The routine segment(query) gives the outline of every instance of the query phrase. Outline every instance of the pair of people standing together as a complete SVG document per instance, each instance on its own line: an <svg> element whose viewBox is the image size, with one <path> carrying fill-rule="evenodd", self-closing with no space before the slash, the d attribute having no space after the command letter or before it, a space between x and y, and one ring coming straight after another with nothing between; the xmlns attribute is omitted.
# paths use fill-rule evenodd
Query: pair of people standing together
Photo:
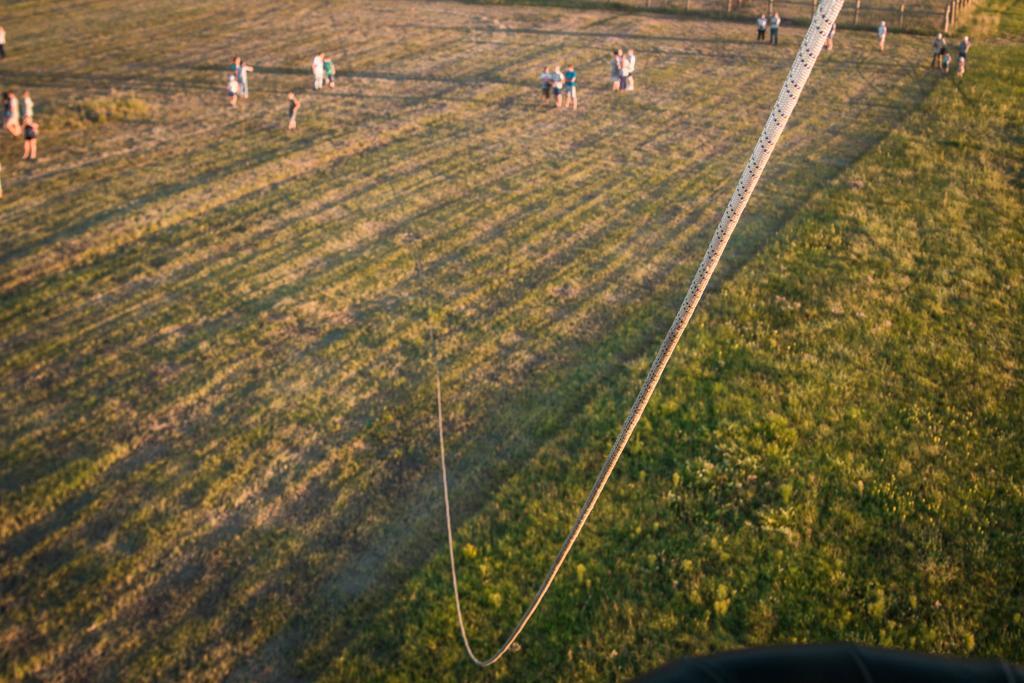
<svg viewBox="0 0 1024 683"><path fill-rule="evenodd" d="M39 130L39 125L34 119L34 102L28 90L24 90L21 102L14 91L3 92L3 121L4 129L14 137L24 135L24 149L23 160L36 161Z"/></svg>
<svg viewBox="0 0 1024 683"><path fill-rule="evenodd" d="M770 26L770 45L778 45L778 34L781 23L781 18L778 12L774 12L770 19L763 13L756 19L757 29L757 41L765 41L765 32Z"/></svg>
<svg viewBox="0 0 1024 683"><path fill-rule="evenodd" d="M238 56L234 56L233 62L228 82L228 88L229 104L233 107L237 106L238 97L240 96L244 99L248 99L249 95L248 79L248 75L254 71L254 67L248 64Z"/></svg>
<svg viewBox="0 0 1024 683"><path fill-rule="evenodd" d="M635 87L636 55L634 49L629 49L625 54L621 48L618 48L613 51L613 58L611 64L612 90L621 92L628 91L633 91Z"/></svg>
<svg viewBox="0 0 1024 683"><path fill-rule="evenodd" d="M312 64L312 70L314 82L313 85L314 90L319 90L323 88L325 84L332 88L335 87L335 68L332 59L321 52L314 57Z"/></svg>

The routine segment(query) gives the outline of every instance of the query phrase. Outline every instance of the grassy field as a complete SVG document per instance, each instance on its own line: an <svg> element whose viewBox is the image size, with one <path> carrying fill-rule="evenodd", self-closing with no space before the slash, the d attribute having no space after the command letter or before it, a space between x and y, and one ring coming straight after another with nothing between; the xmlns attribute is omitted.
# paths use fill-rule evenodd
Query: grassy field
<svg viewBox="0 0 1024 683"><path fill-rule="evenodd" d="M146 3L32 1L4 5L9 57L0 66L3 86L32 89L42 129L40 164L18 164L20 144L4 138L3 230L0 239L0 611L0 672L13 679L351 679L474 677L458 646L446 581L428 355L430 330L437 331L446 391L455 506L473 635L490 643L519 611L563 532L685 287L801 38L785 31L779 49L753 44L744 25L610 12L393 1L304 5L153 0ZM1020 233L1020 43L979 44L970 79L960 88L925 71L927 40L894 35L891 52L877 54L871 35L846 33L821 63L726 258L711 296L580 549L515 656L484 677L626 677L676 655L747 643L841 637L937 650L1021 657L1021 548ZM551 61L575 61L581 74L581 111L557 113L539 106L535 75ZM608 50L622 44L640 52L639 93L617 97L605 91ZM224 70L235 52L254 62L253 98L232 112L223 97ZM317 49L333 54L341 70L337 89L312 94L306 66ZM297 133L284 131L287 90L304 98ZM1008 9L1000 35L1020 35L1019 3Z"/></svg>

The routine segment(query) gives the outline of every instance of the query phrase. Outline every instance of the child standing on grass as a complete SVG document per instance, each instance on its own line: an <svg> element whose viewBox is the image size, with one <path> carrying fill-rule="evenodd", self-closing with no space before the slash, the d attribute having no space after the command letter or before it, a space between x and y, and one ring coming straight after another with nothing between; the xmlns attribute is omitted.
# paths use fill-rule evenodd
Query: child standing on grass
<svg viewBox="0 0 1024 683"><path fill-rule="evenodd" d="M23 108L23 119L28 119L34 117L34 101L31 97L29 90L24 90L22 98Z"/></svg>
<svg viewBox="0 0 1024 683"><path fill-rule="evenodd" d="M540 76L540 83L543 97L545 101L549 100L551 95L551 83L552 79L551 68L550 66L545 66Z"/></svg>
<svg viewBox="0 0 1024 683"><path fill-rule="evenodd" d="M319 90L323 88L324 74L324 57L323 53L318 53L314 58L312 64L312 70L314 82L313 87L314 90Z"/></svg>
<svg viewBox="0 0 1024 683"><path fill-rule="evenodd" d="M577 75L573 64L569 64L564 74L564 88L563 88L565 108L571 107L575 112L578 106L578 102L576 86L577 80Z"/></svg>
<svg viewBox="0 0 1024 683"><path fill-rule="evenodd" d="M958 58L958 67L956 75L957 75L958 79L962 79L965 74L966 64L966 56L961 53Z"/></svg>
<svg viewBox="0 0 1024 683"><path fill-rule="evenodd" d="M778 12L775 12L770 19L770 44L774 46L778 46L778 35L781 22L781 18Z"/></svg>
<svg viewBox="0 0 1024 683"><path fill-rule="evenodd" d="M227 91L229 99L229 105L232 107L237 107L237 103L239 91L239 83L234 73L229 75L228 80Z"/></svg>
<svg viewBox="0 0 1024 683"><path fill-rule="evenodd" d="M633 91L635 87L636 55L634 49L630 48L625 56L623 60L625 74L625 91Z"/></svg>
<svg viewBox="0 0 1024 683"><path fill-rule="evenodd" d="M613 49L613 56L611 66L612 87L613 91L619 91L621 86L623 62L623 56L621 48Z"/></svg>
<svg viewBox="0 0 1024 683"><path fill-rule="evenodd" d="M38 124L30 117L26 117L24 127L24 149L23 160L34 162L37 161L37 142L39 130Z"/></svg>
<svg viewBox="0 0 1024 683"><path fill-rule="evenodd" d="M958 46L958 56L963 58L965 61L967 60L968 52L971 46L971 42L968 36L966 34Z"/></svg>
<svg viewBox="0 0 1024 683"><path fill-rule="evenodd" d="M768 24L767 17L763 13L756 19L757 31L757 41L765 41L765 35Z"/></svg>
<svg viewBox="0 0 1024 683"><path fill-rule="evenodd" d="M836 23L833 23L826 37L825 44L825 49L830 52L833 48L834 40L836 33Z"/></svg>
<svg viewBox="0 0 1024 683"><path fill-rule="evenodd" d="M335 68L332 59L329 57L325 57L324 62L324 72L327 85L331 88L335 88Z"/></svg>
<svg viewBox="0 0 1024 683"><path fill-rule="evenodd" d="M555 101L556 108L561 108L562 104L562 91L564 84L564 77L560 65L556 65L550 75L551 79L551 91Z"/></svg>
<svg viewBox="0 0 1024 683"><path fill-rule="evenodd" d="M289 115L288 130L295 130L297 127L297 112L301 105L299 99L295 96L293 92L289 92L287 97L289 105Z"/></svg>
<svg viewBox="0 0 1024 683"><path fill-rule="evenodd" d="M936 35L936 37L932 42L933 52L930 68L941 68L941 55L946 47L946 42L941 32Z"/></svg>
<svg viewBox="0 0 1024 683"><path fill-rule="evenodd" d="M248 74L254 71L254 67L243 61L238 66L239 93L243 99L248 99L249 95Z"/></svg>
<svg viewBox="0 0 1024 683"><path fill-rule="evenodd" d="M19 102L17 97L13 91L8 91L5 98L4 115L4 127L15 139L21 135L21 127L20 123L21 119Z"/></svg>
<svg viewBox="0 0 1024 683"><path fill-rule="evenodd" d="M878 38L879 42L879 49L884 52L886 39L888 31L886 23L883 19L879 25L877 31Z"/></svg>
<svg viewBox="0 0 1024 683"><path fill-rule="evenodd" d="M948 74L950 69L951 61L951 56L948 51L946 47L942 47L940 51L940 67L943 73Z"/></svg>
<svg viewBox="0 0 1024 683"><path fill-rule="evenodd" d="M4 27L0 25L0 60L6 57L5 47L6 43L6 33Z"/></svg>

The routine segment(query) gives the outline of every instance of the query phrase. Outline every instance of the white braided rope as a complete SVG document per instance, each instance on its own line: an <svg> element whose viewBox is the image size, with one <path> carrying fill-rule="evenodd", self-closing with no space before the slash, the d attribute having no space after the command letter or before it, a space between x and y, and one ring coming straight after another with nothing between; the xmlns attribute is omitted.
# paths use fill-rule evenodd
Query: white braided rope
<svg viewBox="0 0 1024 683"><path fill-rule="evenodd" d="M777 100L715 232L683 302L649 370L644 383L576 520L529 606L501 647L490 658L480 659L474 654L467 636L459 595L446 468L440 374L435 363L435 376L438 428L446 521L453 590L459 628L466 651L473 662L482 667L495 663L510 649L540 605L585 525L621 456L714 272L725 248L793 111L819 55L825 40L841 9L844 0L821 0Z"/></svg>

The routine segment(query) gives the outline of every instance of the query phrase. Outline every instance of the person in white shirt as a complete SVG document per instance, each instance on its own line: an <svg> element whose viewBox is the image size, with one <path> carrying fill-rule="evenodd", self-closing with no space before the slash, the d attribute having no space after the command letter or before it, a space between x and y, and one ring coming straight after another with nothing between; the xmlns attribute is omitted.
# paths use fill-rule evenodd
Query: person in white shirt
<svg viewBox="0 0 1024 683"><path fill-rule="evenodd" d="M756 19L757 29L757 41L764 41L768 23L767 17L763 13Z"/></svg>
<svg viewBox="0 0 1024 683"><path fill-rule="evenodd" d="M634 49L630 48L627 52L623 60L625 81L625 90L629 91L633 91L635 87L636 55Z"/></svg>
<svg viewBox="0 0 1024 683"><path fill-rule="evenodd" d="M562 73L560 65L556 65L554 69L550 74L551 86L551 91L554 96L556 108L561 108L562 102L562 90L564 86L564 74Z"/></svg>
<svg viewBox="0 0 1024 683"><path fill-rule="evenodd" d="M0 26L0 60L6 57L5 49L6 41L6 32L3 26Z"/></svg>
<svg viewBox="0 0 1024 683"><path fill-rule="evenodd" d="M34 117L34 102L28 90L24 90L22 98L23 106L23 119L29 119Z"/></svg>
<svg viewBox="0 0 1024 683"><path fill-rule="evenodd" d="M318 90L322 89L324 81L324 57L323 53L319 53L313 58L312 69L314 80L314 90Z"/></svg>
<svg viewBox="0 0 1024 683"><path fill-rule="evenodd" d="M254 67L241 60L240 59L236 67L237 77L239 84L239 94L244 99L248 99L249 95L248 75L254 71Z"/></svg>
<svg viewBox="0 0 1024 683"><path fill-rule="evenodd" d="M16 138L20 136L22 132L19 100L13 91L6 92L6 100L4 112L4 127L12 136Z"/></svg>
<svg viewBox="0 0 1024 683"><path fill-rule="evenodd" d="M884 20L880 22L877 31L879 42L879 47L880 51L884 51L885 47L885 43L888 31L887 26Z"/></svg>
<svg viewBox="0 0 1024 683"><path fill-rule="evenodd" d="M228 80L227 91L229 99L229 105L232 107L236 107L239 93L239 81L233 73L229 75Z"/></svg>

